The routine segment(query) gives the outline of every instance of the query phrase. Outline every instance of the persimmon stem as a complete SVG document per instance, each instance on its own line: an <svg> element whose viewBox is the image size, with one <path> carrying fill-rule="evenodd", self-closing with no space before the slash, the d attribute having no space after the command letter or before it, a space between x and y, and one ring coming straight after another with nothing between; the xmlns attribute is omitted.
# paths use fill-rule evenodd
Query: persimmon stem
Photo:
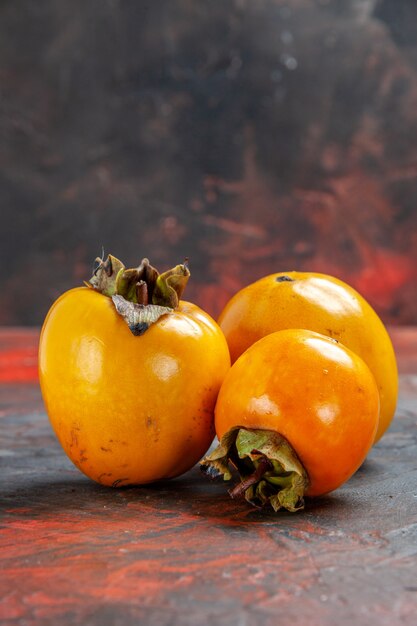
<svg viewBox="0 0 417 626"><path fill-rule="evenodd" d="M272 464L266 456L262 456L257 467L253 473L234 487L228 491L229 495L234 499L244 496L247 489L252 486L258 483L266 471L270 470L273 468Z"/></svg>
<svg viewBox="0 0 417 626"><path fill-rule="evenodd" d="M136 288L136 295L138 304L147 305L149 304L148 295L148 290L147 283L143 280L141 280L137 283Z"/></svg>

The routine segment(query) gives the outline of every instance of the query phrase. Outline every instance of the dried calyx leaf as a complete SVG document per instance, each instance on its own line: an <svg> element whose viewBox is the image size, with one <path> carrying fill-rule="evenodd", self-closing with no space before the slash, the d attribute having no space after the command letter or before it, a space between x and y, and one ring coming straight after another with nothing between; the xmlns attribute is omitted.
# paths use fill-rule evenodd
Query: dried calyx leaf
<svg viewBox="0 0 417 626"><path fill-rule="evenodd" d="M307 474L296 454L286 439L276 432L268 430L254 430L238 427L232 429L223 436L218 447L201 462L201 468L210 478L223 477L224 481L232 480L232 467L237 471L240 477L240 482L228 492L232 498L244 497L249 503L258 508L270 506L276 511L282 508L294 512L304 507L304 495L309 483Z"/></svg>
<svg viewBox="0 0 417 626"><path fill-rule="evenodd" d="M118 313L123 317L133 334L138 335L142 334L163 315L171 312L178 307L180 299L190 276L187 261L160 275L158 271L151 265L148 259L144 258L137 268L126 269L123 263L112 255L108 255L107 259L95 259L98 264L88 285L106 296L111 297Z"/></svg>
<svg viewBox="0 0 417 626"><path fill-rule="evenodd" d="M155 305L148 305L138 304L127 300L120 295L115 295L111 297L117 311L124 319L132 333L137 336L144 334L151 324L155 323L162 315L172 312L172 308Z"/></svg>
<svg viewBox="0 0 417 626"><path fill-rule="evenodd" d="M98 265L97 265L89 282L92 287L101 293L110 297L116 293L117 289L117 283L118 279L125 269L124 264L119 259L109 254L106 260L97 257L95 261Z"/></svg>
<svg viewBox="0 0 417 626"><path fill-rule="evenodd" d="M188 267L188 262L187 260L182 264L176 266L157 277L153 293L152 302L155 304L166 306L172 306L172 308L176 308L188 281L190 274Z"/></svg>

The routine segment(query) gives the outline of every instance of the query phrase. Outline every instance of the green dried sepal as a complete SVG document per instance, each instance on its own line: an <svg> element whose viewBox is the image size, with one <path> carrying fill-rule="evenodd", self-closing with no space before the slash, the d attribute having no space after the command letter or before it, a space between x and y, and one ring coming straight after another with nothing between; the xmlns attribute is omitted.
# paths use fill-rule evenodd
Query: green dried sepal
<svg viewBox="0 0 417 626"><path fill-rule="evenodd" d="M232 449L236 439L236 434L233 429L226 434L222 438L216 449L201 462L201 466L206 475L212 478L224 477L222 478L226 481L231 480L232 474L229 468L230 452Z"/></svg>
<svg viewBox="0 0 417 626"><path fill-rule="evenodd" d="M157 277L152 296L152 303L158 305L169 306L176 309L187 284L190 274L187 263L184 263L176 266L160 275Z"/></svg>
<svg viewBox="0 0 417 626"><path fill-rule="evenodd" d="M117 293L117 286L120 275L124 272L125 268L124 264L119 259L109 254L106 260L99 258L95 259L98 264L89 282L92 287L104 295L110 297Z"/></svg>

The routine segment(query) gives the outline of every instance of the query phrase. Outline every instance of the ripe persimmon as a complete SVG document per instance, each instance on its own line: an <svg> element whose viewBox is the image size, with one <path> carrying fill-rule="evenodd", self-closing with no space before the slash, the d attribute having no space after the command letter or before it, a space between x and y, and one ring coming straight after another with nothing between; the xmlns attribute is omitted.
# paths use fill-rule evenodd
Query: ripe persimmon
<svg viewBox="0 0 417 626"><path fill-rule="evenodd" d="M112 486L142 484L179 475L191 468L206 452L214 436L213 413L218 391L230 364L228 348L220 328L205 312L193 304L179 300L190 273L186 265L181 265L161 275L144 260L138 269L128 270L114 257L109 256L105 262L100 263L89 285L65 292L52 306L42 328L39 352L40 384L49 419L64 450L76 466L89 477L102 484Z"/></svg>
<svg viewBox="0 0 417 626"><path fill-rule="evenodd" d="M270 333L285 329L296 328L308 329L336 339L358 354L367 364L374 376L379 390L381 405L380 421L375 440L379 440L389 426L395 413L398 391L398 375L395 354L387 330L374 310L360 294L344 282L328 275L305 272L289 272L269 275L247 286L234 295L226 305L218 320L227 340L231 354L232 363L254 342Z"/></svg>
<svg viewBox="0 0 417 626"><path fill-rule="evenodd" d="M215 425L220 446L202 461L202 468L210 477L223 476L225 480L231 480L230 464L238 470L242 481L230 492L232 496L244 495L248 501L256 506L270 505L276 510L283 507L293 512L303 506L303 496L318 496L334 490L346 481L361 465L373 443L379 420L379 394L375 380L367 365L359 356L335 340L309 330L291 329L270 334L254 344L232 365L221 388L215 410Z"/></svg>

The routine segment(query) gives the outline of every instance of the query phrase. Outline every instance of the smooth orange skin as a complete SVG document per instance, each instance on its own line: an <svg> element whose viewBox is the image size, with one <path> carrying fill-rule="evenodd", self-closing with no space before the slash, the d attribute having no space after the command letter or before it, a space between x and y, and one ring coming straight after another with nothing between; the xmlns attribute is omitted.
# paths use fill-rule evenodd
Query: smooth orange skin
<svg viewBox="0 0 417 626"><path fill-rule="evenodd" d="M304 330L292 329L273 333L255 343L234 364L227 375L220 391L215 412L216 433L219 439L233 427L273 430L286 438L301 461L310 479L310 485L305 495L316 496L332 491L348 480L363 462L373 442L379 419L379 395L375 380L368 367L361 358L341 344L320 334Z"/></svg>
<svg viewBox="0 0 417 626"><path fill-rule="evenodd" d="M390 425L395 412L398 394L398 373L394 350L389 336L381 320L373 309L362 296L347 284L333 277L323 274L295 272L282 272L267 276L239 291L227 304L220 316L218 321L227 339L233 363L249 346L259 339L273 332L290 328L300 328L314 331L335 338L356 353L365 361L375 377L379 389L381 405L380 421L375 441L379 440ZM277 277L288 276L292 281L277 282Z"/></svg>
<svg viewBox="0 0 417 626"><path fill-rule="evenodd" d="M163 316L141 336L134 336L116 311L111 299L83 286L66 292L54 303L47 316L41 334L39 356L40 384L49 419L65 452L77 467L89 477L103 485L124 486L130 484L142 484L179 475L191 468L206 452L214 436L213 413L219 388L230 366L228 347L221 330L209 316L195 305L183 301L173 313Z"/></svg>

